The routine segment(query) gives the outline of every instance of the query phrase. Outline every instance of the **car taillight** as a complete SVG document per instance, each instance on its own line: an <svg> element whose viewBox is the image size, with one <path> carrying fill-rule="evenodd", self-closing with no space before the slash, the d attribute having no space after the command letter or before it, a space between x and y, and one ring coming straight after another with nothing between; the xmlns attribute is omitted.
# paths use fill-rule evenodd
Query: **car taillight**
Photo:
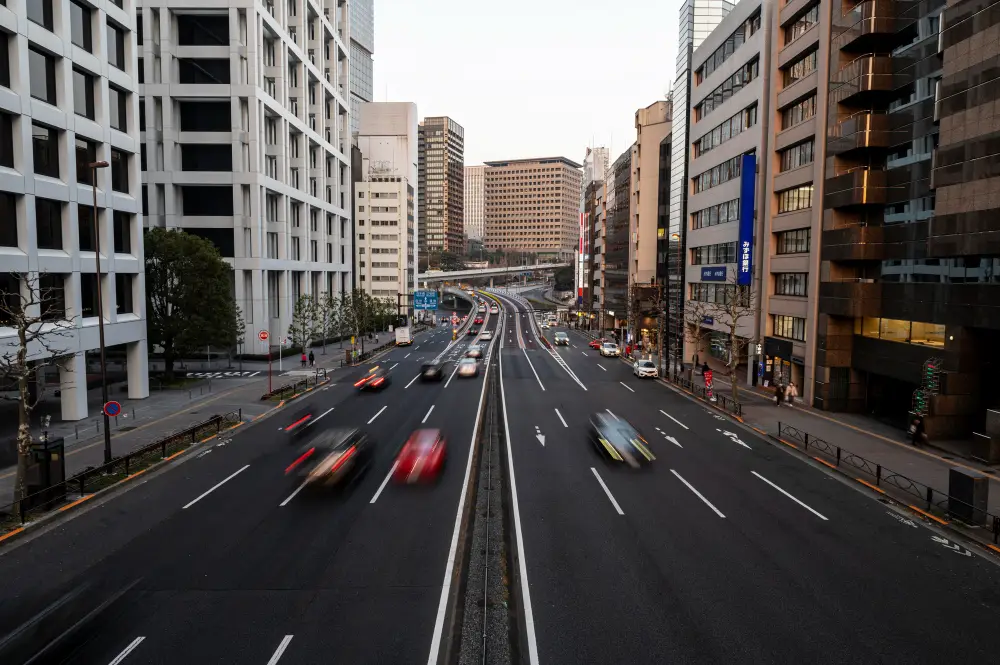
<svg viewBox="0 0 1000 665"><path fill-rule="evenodd" d="M375 379L372 383L373 387L381 384L384 382L384 378L377 378L379 379Z"/></svg>
<svg viewBox="0 0 1000 665"><path fill-rule="evenodd" d="M348 450L344 452L338 460L332 465L330 469L330 473L334 473L345 464L348 460L356 451L356 446L351 446Z"/></svg>
<svg viewBox="0 0 1000 665"><path fill-rule="evenodd" d="M289 473L293 470L299 465L315 453L315 447L311 448L297 459L290 465L286 469L285 474Z"/></svg>
<svg viewBox="0 0 1000 665"><path fill-rule="evenodd" d="M298 420L294 422L285 428L285 431L289 431L293 429L299 425L311 419L311 413Z"/></svg>

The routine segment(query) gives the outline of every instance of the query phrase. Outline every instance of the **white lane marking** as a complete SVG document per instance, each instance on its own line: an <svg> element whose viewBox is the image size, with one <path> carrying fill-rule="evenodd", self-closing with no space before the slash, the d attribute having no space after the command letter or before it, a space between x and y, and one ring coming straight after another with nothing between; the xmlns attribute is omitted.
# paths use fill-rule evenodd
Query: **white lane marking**
<svg viewBox="0 0 1000 665"><path fill-rule="evenodd" d="M829 519L789 493L774 483L764 477L755 471L752 471L752 474L797 503L811 512L818 517L825 521Z"/></svg>
<svg viewBox="0 0 1000 665"><path fill-rule="evenodd" d="M692 492L708 506L721 518L725 518L725 515L720 511L675 470L671 469L671 472Z"/></svg>
<svg viewBox="0 0 1000 665"><path fill-rule="evenodd" d="M197 458L201 458L208 454L212 452L213 449L211 448L207 450L198 455Z"/></svg>
<svg viewBox="0 0 1000 665"><path fill-rule="evenodd" d="M675 445L681 448L683 448L676 438L675 438L671 436L665 436L665 439L671 442Z"/></svg>
<svg viewBox="0 0 1000 665"><path fill-rule="evenodd" d="M716 431L719 432L736 443L748 449L751 449L751 447L740 439L739 439L738 435L732 432L722 430L717 428Z"/></svg>
<svg viewBox="0 0 1000 665"><path fill-rule="evenodd" d="M555 409L554 409L556 414L564 426L568 428L568 425L563 417L557 408Z"/></svg>
<svg viewBox="0 0 1000 665"><path fill-rule="evenodd" d="M447 388L450 384L457 372L459 363L457 362L456 362L452 373L445 384L444 388Z"/></svg>
<svg viewBox="0 0 1000 665"><path fill-rule="evenodd" d="M543 392L545 388L540 379L524 348L521 349L529 365L536 379Z"/></svg>
<svg viewBox="0 0 1000 665"><path fill-rule="evenodd" d="M234 478L248 468L250 464L248 464L221 481L211 488L187 504L182 507L182 509L186 509L193 505L230 480Z"/></svg>
<svg viewBox="0 0 1000 665"><path fill-rule="evenodd" d="M120 653L108 664L111 665L118 665L128 656L130 652L134 650L145 639L144 635L136 638Z"/></svg>
<svg viewBox="0 0 1000 665"><path fill-rule="evenodd" d="M426 422L431 414L435 407L435 405L432 405L422 420L421 424L427 423Z"/></svg>
<svg viewBox="0 0 1000 665"><path fill-rule="evenodd" d="M602 479L595 468L591 467L591 470L612 504L619 515L624 515L624 513L620 506Z"/></svg>
<svg viewBox="0 0 1000 665"><path fill-rule="evenodd" d="M685 429L689 429L688 427L672 416L661 409L660 412L661 413L666 416Z"/></svg>
<svg viewBox="0 0 1000 665"><path fill-rule="evenodd" d="M404 359L408 358L411 354L412 353L407 353L404 357Z"/></svg>
<svg viewBox="0 0 1000 665"><path fill-rule="evenodd" d="M388 405L385 405L369 420L367 424L371 424L374 420L386 410L387 406Z"/></svg>
<svg viewBox="0 0 1000 665"><path fill-rule="evenodd" d="M286 499L279 504L279 507L283 507L287 505L292 499L306 487L307 481L303 481Z"/></svg>
<svg viewBox="0 0 1000 665"><path fill-rule="evenodd" d="M588 354L584 351L581 351L581 354L586 356Z"/></svg>
<svg viewBox="0 0 1000 665"><path fill-rule="evenodd" d="M304 427L307 428L312 425L320 419L327 415L333 411L335 407L332 407L314 419L309 420Z"/></svg>
<svg viewBox="0 0 1000 665"><path fill-rule="evenodd" d="M575 344L571 344L571 345L573 348L577 348Z"/></svg>
<svg viewBox="0 0 1000 665"><path fill-rule="evenodd" d="M291 641L294 635L285 635L268 662L267 665L276 665Z"/></svg>
<svg viewBox="0 0 1000 665"><path fill-rule="evenodd" d="M635 390L623 382L619 382L621 385L630 391L634 393L635 393Z"/></svg>
<svg viewBox="0 0 1000 665"><path fill-rule="evenodd" d="M397 363L393 364L389 369L390 369L390 371L399 365L398 361Z"/></svg>
<svg viewBox="0 0 1000 665"><path fill-rule="evenodd" d="M393 464L385 478L382 482L378 488L376 492L370 501L370 504L374 504L379 497L382 492L393 475L398 465L398 459Z"/></svg>
<svg viewBox="0 0 1000 665"><path fill-rule="evenodd" d="M541 432L540 428L537 426L535 426L536 434L536 438L544 448L545 444L545 436Z"/></svg>
<svg viewBox="0 0 1000 665"><path fill-rule="evenodd" d="M428 665L437 665L445 620L448 600L451 594L451 588L463 515L472 468L477 432L482 416L490 365L487 364L482 385L480 400L469 446L469 453L461 493L457 507L455 522L443 579L441 594L437 611L428 658ZM529 651L533 650L534 655L530 665L537 665L537 648L534 644L534 630L530 602L526 589L523 589L523 601L525 605L525 618L528 629ZM520 520L517 510L517 496L511 466L511 477L510 481L518 538L520 539ZM524 561L523 548L519 550L520 561ZM525 576L522 571L522 583L526 584ZM508 459L510 445L508 436Z"/></svg>
<svg viewBox="0 0 1000 665"><path fill-rule="evenodd" d="M413 378L404 388L405 389L409 388L420 376L420 374L419 374Z"/></svg>
<svg viewBox="0 0 1000 665"><path fill-rule="evenodd" d="M609 371L600 363L598 363L597 366L604 371Z"/></svg>
<svg viewBox="0 0 1000 665"><path fill-rule="evenodd" d="M606 409L607 413L617 420L620 420L614 413L609 410L611 409Z"/></svg>

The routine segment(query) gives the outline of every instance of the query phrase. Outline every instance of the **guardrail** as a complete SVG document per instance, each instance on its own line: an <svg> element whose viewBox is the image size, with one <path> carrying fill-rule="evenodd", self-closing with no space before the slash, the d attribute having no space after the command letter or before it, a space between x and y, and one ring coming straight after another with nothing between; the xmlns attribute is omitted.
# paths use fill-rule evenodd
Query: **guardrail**
<svg viewBox="0 0 1000 665"><path fill-rule="evenodd" d="M285 384L262 395L261 400L266 400L275 398L284 399L289 398L301 392L310 388L310 385L314 387L327 379L327 370L323 368L315 368L313 376L308 376L293 382Z"/></svg>
<svg viewBox="0 0 1000 665"><path fill-rule="evenodd" d="M831 465L841 470L845 467L862 473L872 480L870 484L885 491L887 487L893 494L922 504L925 511L936 512L970 525L989 529L995 544L1000 542L1000 515L996 515L913 479L841 447L785 423L778 422L778 438L786 442L796 442L806 452L823 455L831 460ZM967 520L966 515L979 516L978 520Z"/></svg>
<svg viewBox="0 0 1000 665"><path fill-rule="evenodd" d="M20 501L0 506L0 535L11 527L20 526L58 508L73 497L81 498L111 486L179 452L206 437L220 434L224 429L242 422L242 409L212 417L124 455L98 467L89 467L67 479L41 491L26 496Z"/></svg>
<svg viewBox="0 0 1000 665"><path fill-rule="evenodd" d="M698 398L711 404L717 406L730 413L738 417L742 417L742 404L736 401L719 391L712 391L711 399L708 395L707 389L702 385L696 384L689 380L682 377L676 377L671 382L683 388L691 393Z"/></svg>

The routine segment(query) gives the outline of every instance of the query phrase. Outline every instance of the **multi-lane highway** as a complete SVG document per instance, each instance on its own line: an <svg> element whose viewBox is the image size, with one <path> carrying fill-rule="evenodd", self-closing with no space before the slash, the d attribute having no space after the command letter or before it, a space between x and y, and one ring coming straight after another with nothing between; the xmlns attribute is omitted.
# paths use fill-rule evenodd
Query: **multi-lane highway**
<svg viewBox="0 0 1000 665"><path fill-rule="evenodd" d="M493 333L477 378L460 379L453 368L475 336L452 338L450 327L420 333L411 347L397 348L372 362L393 369L393 384L382 392L358 394L352 382L372 365L335 373L332 384L115 496L100 500L56 528L0 552L0 636L47 610L72 589L94 590L94 605L119 593L117 601L90 621L64 661L76 664L199 663L438 663L449 628L446 618L470 473L475 434L496 378L504 433L513 611L517 625L517 654L527 663L809 662L991 662L1000 648L1000 568L910 517L760 439L757 435L656 381L637 379L624 361L599 357L582 334L570 330L570 346L547 347L526 301L514 294L490 293L502 307L480 327ZM313 415L309 427L361 426L377 440L374 464L347 492L307 493L285 471L296 450L282 430L305 411ZM388 480L397 451L410 432L421 427L441 428L449 438L449 463L436 486L403 487ZM588 418L598 411L633 423L658 457L650 467L636 470L605 463L587 443ZM434 357L447 361L444 381L420 382L420 365Z"/></svg>

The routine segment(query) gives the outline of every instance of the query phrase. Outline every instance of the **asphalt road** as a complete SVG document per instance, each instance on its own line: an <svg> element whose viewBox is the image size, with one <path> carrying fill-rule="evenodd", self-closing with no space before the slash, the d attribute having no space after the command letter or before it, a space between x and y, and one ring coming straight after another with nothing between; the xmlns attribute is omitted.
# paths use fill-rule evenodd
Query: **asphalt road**
<svg viewBox="0 0 1000 665"><path fill-rule="evenodd" d="M396 348L373 363L393 368L393 383L382 392L357 394L352 383L369 366L335 376L337 382L257 425L241 431L185 463L77 516L61 527L0 555L0 636L44 608L66 590L90 584L123 589L134 583L110 614L88 628L89 638L67 663L299 663L330 662L369 663L426 662L440 628L436 623L484 380L448 376L440 383L415 382L421 363L435 357L456 361L475 338L462 336L452 345L450 326L418 335L411 347ZM315 427L358 425L368 430L377 442L375 461L370 471L344 492L296 494L297 482L283 473L297 450L280 430L304 411L314 414ZM398 450L410 432L421 427L441 428L449 438L449 462L437 486L402 487L386 481ZM493 316L482 329L494 330L499 317Z"/></svg>
<svg viewBox="0 0 1000 665"><path fill-rule="evenodd" d="M499 354L520 543L522 650L527 661L547 663L894 662L992 662L1000 650L1000 568L887 505L779 449L656 381L637 379L624 361L599 357L582 334L569 331L571 343L550 353L537 339L538 331L523 301L507 299L512 321ZM603 461L586 441L589 415L602 410L631 422L649 442L658 459L646 469L634 470Z"/></svg>

